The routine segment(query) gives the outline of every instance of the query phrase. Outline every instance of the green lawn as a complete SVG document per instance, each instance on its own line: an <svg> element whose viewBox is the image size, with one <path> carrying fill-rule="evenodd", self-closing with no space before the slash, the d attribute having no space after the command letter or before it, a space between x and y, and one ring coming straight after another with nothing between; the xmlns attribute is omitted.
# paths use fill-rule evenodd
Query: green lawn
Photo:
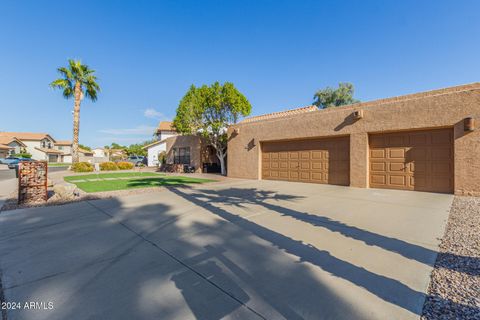
<svg viewBox="0 0 480 320"><path fill-rule="evenodd" d="M155 173L144 172L142 173L131 172L127 173L115 173L97 174L81 175L64 177L65 181L73 183L79 188L88 193L96 192L122 190L138 188L143 188L163 186L176 186L190 184L198 184L215 181L216 180L203 179L191 177L179 176L167 176ZM90 179L103 179L105 178L109 178L109 180L105 180L87 181ZM113 179L115 178L124 178L122 179ZM88 180L86 181L78 181L80 180Z"/></svg>
<svg viewBox="0 0 480 320"><path fill-rule="evenodd" d="M64 180L68 182L77 180L92 179L116 178L128 178L143 177L160 176L164 176L164 174L161 174L153 172L109 172L111 173L106 173L90 174L82 175L68 176L64 177Z"/></svg>
<svg viewBox="0 0 480 320"><path fill-rule="evenodd" d="M48 163L48 166L51 167L67 167L71 165L71 163Z"/></svg>

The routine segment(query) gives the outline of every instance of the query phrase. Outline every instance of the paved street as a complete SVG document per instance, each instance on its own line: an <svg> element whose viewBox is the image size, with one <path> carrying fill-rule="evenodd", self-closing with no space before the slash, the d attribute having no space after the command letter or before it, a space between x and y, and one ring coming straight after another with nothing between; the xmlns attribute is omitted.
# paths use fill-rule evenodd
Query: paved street
<svg viewBox="0 0 480 320"><path fill-rule="evenodd" d="M0 164L0 181L10 179L15 178L15 170L13 169L7 169L9 168L5 165ZM67 169L67 167L49 167L49 172L55 172L66 171Z"/></svg>
<svg viewBox="0 0 480 320"><path fill-rule="evenodd" d="M449 195L405 191L362 189L322 185L268 181L227 180L219 183L186 188L171 188L152 193L78 203L62 206L8 211L0 214L0 267L6 301L40 301L53 303L53 310L8 310L8 319L306 319L419 319L438 243L443 232L453 196Z"/></svg>

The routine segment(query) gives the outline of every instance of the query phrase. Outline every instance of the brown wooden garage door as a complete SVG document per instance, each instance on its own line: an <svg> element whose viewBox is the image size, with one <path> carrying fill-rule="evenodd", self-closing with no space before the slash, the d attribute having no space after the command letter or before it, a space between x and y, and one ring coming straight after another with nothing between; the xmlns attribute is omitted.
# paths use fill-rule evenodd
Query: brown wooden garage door
<svg viewBox="0 0 480 320"><path fill-rule="evenodd" d="M349 137L340 138L309 140L274 142L262 143L262 179L294 181L340 185L349 185Z"/></svg>
<svg viewBox="0 0 480 320"><path fill-rule="evenodd" d="M440 130L418 131L370 135L370 186L376 188L383 188L426 191L448 193L453 192L453 129L441 129Z"/></svg>

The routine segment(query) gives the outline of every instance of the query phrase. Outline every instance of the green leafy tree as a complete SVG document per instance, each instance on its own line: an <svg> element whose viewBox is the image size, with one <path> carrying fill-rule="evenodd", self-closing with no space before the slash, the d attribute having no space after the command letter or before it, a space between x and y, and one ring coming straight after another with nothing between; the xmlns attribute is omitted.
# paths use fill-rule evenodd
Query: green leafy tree
<svg viewBox="0 0 480 320"><path fill-rule="evenodd" d="M251 111L251 104L243 94L237 90L233 84L228 82L222 84L216 82L210 86L204 85L196 88L193 84L180 102L174 119L173 124L177 131L183 134L190 134L197 135L203 138L211 145L215 148L217 156L220 162L222 175L226 175L225 161L225 157L227 153L227 127L231 124L236 123L240 117L249 115Z"/></svg>
<svg viewBox="0 0 480 320"><path fill-rule="evenodd" d="M126 151L129 156L131 155L146 156L148 151L141 148L146 144L141 143L143 144L132 144L126 148Z"/></svg>
<svg viewBox="0 0 480 320"><path fill-rule="evenodd" d="M79 148L86 150L91 151L91 148L85 145L81 144L77 145L79 146Z"/></svg>
<svg viewBox="0 0 480 320"><path fill-rule="evenodd" d="M337 89L329 87L317 91L314 95L314 100L313 104L317 106L322 109L326 108L342 106L360 102L359 100L353 98L354 90L353 84L349 83L340 83Z"/></svg>
<svg viewBox="0 0 480 320"><path fill-rule="evenodd" d="M79 162L79 154L78 150L79 146L80 105L84 97L96 102L98 93L100 92L100 88L97 82L97 78L94 74L95 71L78 61L70 59L67 67L61 67L57 69L61 76L61 78L57 79L50 83L50 87L63 90L63 96L67 99L74 98L73 123L72 163L76 163Z"/></svg>
<svg viewBox="0 0 480 320"><path fill-rule="evenodd" d="M126 147L118 144L118 143L113 142L110 147L110 149L126 149Z"/></svg>

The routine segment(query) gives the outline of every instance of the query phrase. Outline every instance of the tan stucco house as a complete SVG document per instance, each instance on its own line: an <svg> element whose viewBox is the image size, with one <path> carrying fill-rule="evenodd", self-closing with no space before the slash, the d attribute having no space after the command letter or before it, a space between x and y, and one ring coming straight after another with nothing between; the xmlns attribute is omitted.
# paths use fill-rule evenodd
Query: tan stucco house
<svg viewBox="0 0 480 320"><path fill-rule="evenodd" d="M2 136L0 131L0 158L4 158L14 154L22 153L21 152L26 150L26 146L23 142L16 138L11 136Z"/></svg>
<svg viewBox="0 0 480 320"><path fill-rule="evenodd" d="M166 151L166 139L174 136L179 135L178 134L174 127L172 122L168 121L161 121L158 126L156 132L155 130L155 135L158 140L143 147L143 149L147 150L147 165L151 167L158 166L159 164L159 154Z"/></svg>
<svg viewBox="0 0 480 320"><path fill-rule="evenodd" d="M238 178L279 180L330 184L366 188L382 188L452 193L463 195L480 195L480 83L460 86L320 110L313 106L256 117L249 118L229 128L228 159L228 176Z"/></svg>
<svg viewBox="0 0 480 320"><path fill-rule="evenodd" d="M197 136L191 135L178 135L166 139L166 152L167 158L166 160L167 164L175 164L193 166L196 172L201 173L206 171L211 172L219 172L219 161L215 153L215 149L211 146L203 139Z"/></svg>
<svg viewBox="0 0 480 320"><path fill-rule="evenodd" d="M71 149L72 145L71 141L62 140L56 140L50 135L46 133L16 132L0 132L0 158L2 154L1 150L6 150L8 155L22 152L26 152L32 155L32 159L38 160L42 160L50 162L60 162L71 163ZM93 156L92 152L79 148L80 157L80 161L92 162ZM11 148L7 149L3 148L2 145Z"/></svg>

